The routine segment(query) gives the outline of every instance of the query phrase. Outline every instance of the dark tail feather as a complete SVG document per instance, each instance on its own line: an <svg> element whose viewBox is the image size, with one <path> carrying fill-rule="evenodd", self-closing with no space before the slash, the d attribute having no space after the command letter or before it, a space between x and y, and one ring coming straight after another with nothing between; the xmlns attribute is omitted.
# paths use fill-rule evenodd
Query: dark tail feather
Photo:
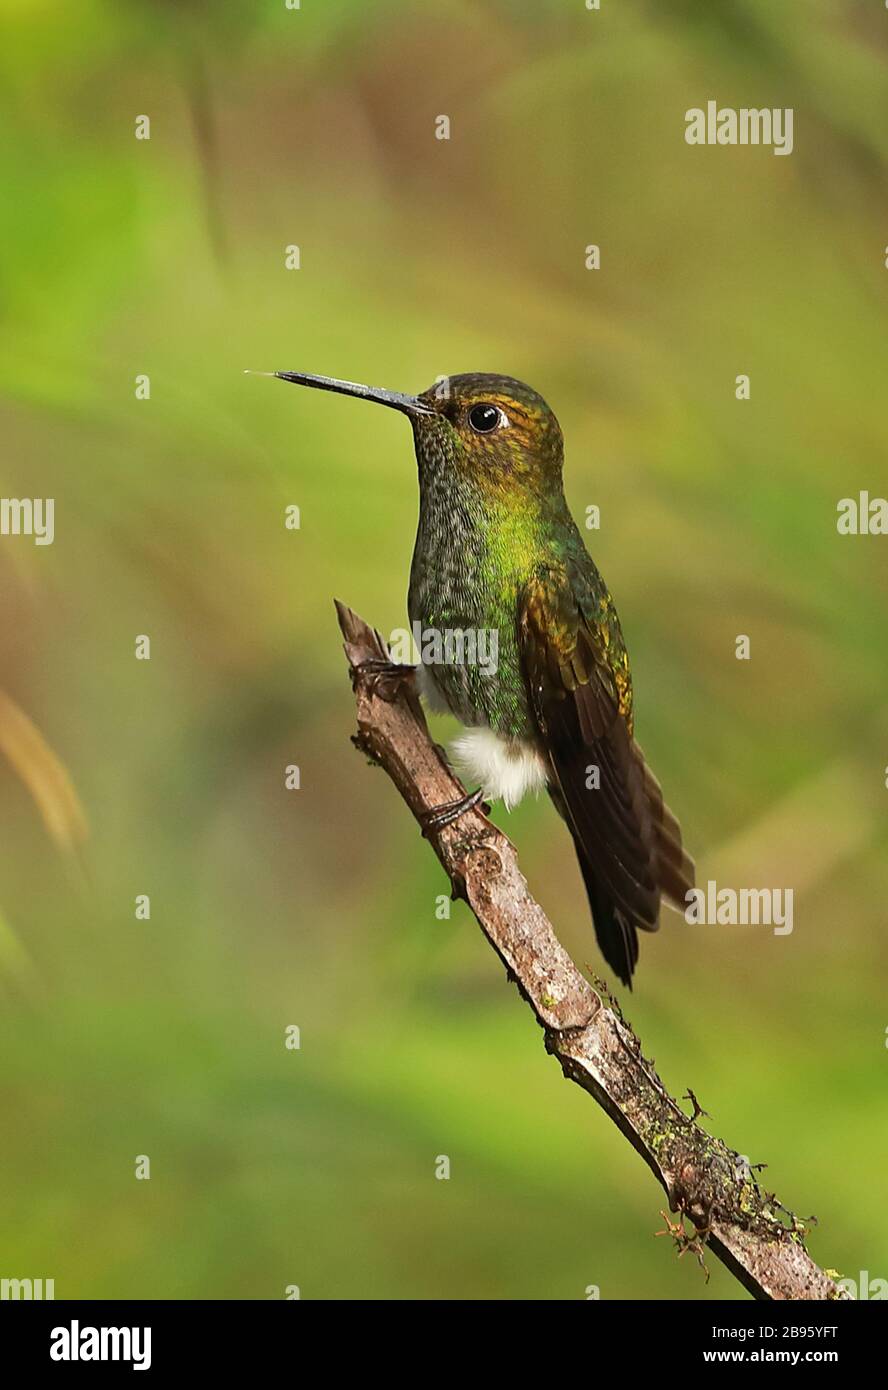
<svg viewBox="0 0 888 1390"><path fill-rule="evenodd" d="M647 795L657 829L658 852L657 875L662 893L671 906L684 913L687 903L687 892L695 886L695 863L683 848L680 826L677 819L664 802L660 784L646 763L641 749L635 743L634 747L642 763Z"/></svg>
<svg viewBox="0 0 888 1390"><path fill-rule="evenodd" d="M553 783L547 787L553 803L570 828L587 893L599 947L608 964L622 982L631 989L631 978L639 956L637 927L651 932L659 927L657 917L646 920L640 915L633 918L615 900L596 872L592 857L579 838L561 789ZM660 895L681 912L685 911L688 890L694 886L695 872L694 862L683 848L679 823L664 802L660 785L645 763L640 749L633 743L633 750L644 777L644 786L654 834L654 863L656 879Z"/></svg>
<svg viewBox="0 0 888 1390"><path fill-rule="evenodd" d="M638 960L639 952L636 928L619 907L614 904L596 881L594 872L576 839L575 845L588 897L599 947L606 961L624 985L632 990L632 975Z"/></svg>

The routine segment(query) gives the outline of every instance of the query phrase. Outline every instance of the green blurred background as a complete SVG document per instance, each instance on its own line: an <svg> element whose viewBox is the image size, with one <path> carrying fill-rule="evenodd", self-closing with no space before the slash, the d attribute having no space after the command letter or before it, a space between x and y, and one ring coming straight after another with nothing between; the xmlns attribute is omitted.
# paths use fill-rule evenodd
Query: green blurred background
<svg viewBox="0 0 888 1390"><path fill-rule="evenodd" d="M843 1274L888 1277L886 1026L888 538L837 536L836 501L861 490L886 495L887 14L877 3L656 1L586 10L581 0L263 4L5 1L0 48L2 494L55 497L55 544L0 539L3 764L0 768L0 1275L55 1278L57 1297L281 1298L292 1283L308 1298L576 1298L715 1299L745 1296L711 1256L711 1282L661 1238L663 1194L608 1120L546 1057L540 1035L463 904L435 919L444 877L390 785L352 750L353 710L331 600L336 594L385 631L402 624L417 502L410 433L396 414L242 375L244 368L302 369L416 391L442 373L487 369L524 377L549 399L567 435L567 492L576 516L602 508L590 545L618 601L636 675L638 734L682 823L703 883L795 888L795 931L689 926L671 912L643 952L629 1015L673 1091L692 1086L720 1133L800 1215L818 1214L811 1253ZM600 967L568 836L542 800L503 815L531 884L577 961ZM794 107L795 152L686 146L684 111L713 97L722 105ZM80 845L71 794L33 728L67 769L90 826ZM284 790L286 764L301 766L302 790ZM151 1156L151 1181L134 1180L135 1155ZM737 634L751 635L752 661L734 659ZM134 920L138 893L151 894L151 921ZM751 375L751 401L735 400L736 374ZM435 1155L450 1155L452 1180L435 1180ZM601 270L584 269L587 244L601 245ZM151 635L151 662L133 659L141 633ZM450 142L433 138L439 113L453 122ZM284 529L287 505L301 507L302 530ZM301 1027L301 1050L284 1049L286 1025ZM286 245L301 247L301 270L285 270ZM151 116L151 141L133 138L140 114ZM134 397L139 373L150 375L151 400Z"/></svg>

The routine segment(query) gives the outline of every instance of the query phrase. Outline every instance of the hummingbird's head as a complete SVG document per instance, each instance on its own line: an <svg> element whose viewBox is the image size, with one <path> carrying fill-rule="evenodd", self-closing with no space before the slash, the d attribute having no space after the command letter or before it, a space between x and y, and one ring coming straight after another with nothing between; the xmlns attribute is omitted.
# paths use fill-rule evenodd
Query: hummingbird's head
<svg viewBox="0 0 888 1390"><path fill-rule="evenodd" d="M432 409L433 415L417 415L412 423L420 468L453 468L475 479L484 489L507 492L524 489L547 491L560 484L563 458L563 439L557 418L540 395L521 381L497 374L471 373L441 379L417 398Z"/></svg>
<svg viewBox="0 0 888 1390"><path fill-rule="evenodd" d="M564 441L557 419L544 400L527 385L511 377L481 372L442 378L417 397L336 379L291 372L276 372L276 376L297 384L354 396L398 409L411 420L421 480L432 475L444 477L453 471L476 482L487 491L504 494L526 491L546 495L560 491Z"/></svg>

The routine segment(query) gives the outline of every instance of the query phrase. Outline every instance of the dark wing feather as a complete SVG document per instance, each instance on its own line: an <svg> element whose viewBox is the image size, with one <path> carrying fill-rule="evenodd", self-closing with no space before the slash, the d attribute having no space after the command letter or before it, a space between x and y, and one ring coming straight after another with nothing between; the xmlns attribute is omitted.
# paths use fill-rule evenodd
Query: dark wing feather
<svg viewBox="0 0 888 1390"><path fill-rule="evenodd" d="M565 570L553 567L541 570L522 595L519 617L522 662L530 707L551 768L550 793L573 835L602 953L620 978L629 985L638 956L637 929L657 930L661 892L684 909L684 894L693 883L693 864L682 849L678 823L663 803L662 793L631 733L631 706L624 650L612 610L597 624L574 594ZM599 788L587 786L590 766L599 768Z"/></svg>

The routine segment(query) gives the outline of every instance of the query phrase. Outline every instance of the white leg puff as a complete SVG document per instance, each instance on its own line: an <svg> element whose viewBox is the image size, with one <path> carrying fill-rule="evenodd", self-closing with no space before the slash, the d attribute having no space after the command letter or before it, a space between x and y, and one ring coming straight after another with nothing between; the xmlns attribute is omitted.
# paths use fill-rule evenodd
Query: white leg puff
<svg viewBox="0 0 888 1390"><path fill-rule="evenodd" d="M546 782L546 766L540 754L529 744L503 738L490 728L470 728L452 742L451 749L454 766L468 786L482 785L486 801L502 799L508 811L515 807L528 791L538 792Z"/></svg>

